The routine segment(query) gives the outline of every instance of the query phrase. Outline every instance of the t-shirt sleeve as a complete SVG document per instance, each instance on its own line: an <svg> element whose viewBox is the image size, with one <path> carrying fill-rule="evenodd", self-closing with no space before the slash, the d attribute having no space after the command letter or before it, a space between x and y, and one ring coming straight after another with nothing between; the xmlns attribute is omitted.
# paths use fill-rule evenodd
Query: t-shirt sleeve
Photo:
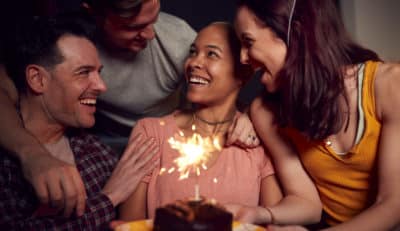
<svg viewBox="0 0 400 231"><path fill-rule="evenodd" d="M275 173L273 165L268 153L266 152L264 148L260 146L260 147L255 148L255 153L258 157L259 162L260 174L261 179Z"/></svg>

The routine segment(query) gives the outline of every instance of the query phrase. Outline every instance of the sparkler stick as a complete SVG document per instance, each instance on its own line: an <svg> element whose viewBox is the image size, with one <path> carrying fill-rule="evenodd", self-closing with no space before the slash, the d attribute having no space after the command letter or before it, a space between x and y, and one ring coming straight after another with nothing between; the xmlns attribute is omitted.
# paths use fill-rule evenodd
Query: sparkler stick
<svg viewBox="0 0 400 231"><path fill-rule="evenodd" d="M195 195L194 200L196 201L200 201L201 200L200 197L200 189L199 184L195 184Z"/></svg>

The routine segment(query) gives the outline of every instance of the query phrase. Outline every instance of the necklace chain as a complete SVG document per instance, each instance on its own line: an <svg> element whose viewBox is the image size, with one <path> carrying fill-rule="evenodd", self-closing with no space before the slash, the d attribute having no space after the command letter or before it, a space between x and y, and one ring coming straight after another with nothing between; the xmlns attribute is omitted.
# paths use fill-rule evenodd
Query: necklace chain
<svg viewBox="0 0 400 231"><path fill-rule="evenodd" d="M198 121L213 127L211 131L202 126L200 125L202 124L197 124L200 126L196 126L196 129L200 129L204 132L213 136L215 136L219 134L225 134L225 133L228 129L229 128L223 129L222 130L224 124L227 124L233 121L234 117L234 116L226 120L213 122L206 120L200 117L194 112L192 115L192 122L194 125L196 121Z"/></svg>

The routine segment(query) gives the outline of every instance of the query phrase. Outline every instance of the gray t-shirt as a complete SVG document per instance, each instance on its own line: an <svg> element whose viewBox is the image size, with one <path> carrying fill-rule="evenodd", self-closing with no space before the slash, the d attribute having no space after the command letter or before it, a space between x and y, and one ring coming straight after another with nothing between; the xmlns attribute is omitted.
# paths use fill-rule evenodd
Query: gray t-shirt
<svg viewBox="0 0 400 231"><path fill-rule="evenodd" d="M171 112L178 106L179 100L179 93L178 88L183 80L183 66L191 45L197 33L184 21L174 16L160 12L158 20L154 26L156 35L154 39L149 42L146 48L134 56L124 56L120 54L111 53L99 45L99 52L102 63L104 67L101 74L107 86L108 90L99 97L98 113L104 120L100 120L96 121L97 130L101 132L108 129L112 131L113 124L109 123L104 124L107 120L115 121L130 128L135 125L136 121L144 117L165 115Z"/></svg>

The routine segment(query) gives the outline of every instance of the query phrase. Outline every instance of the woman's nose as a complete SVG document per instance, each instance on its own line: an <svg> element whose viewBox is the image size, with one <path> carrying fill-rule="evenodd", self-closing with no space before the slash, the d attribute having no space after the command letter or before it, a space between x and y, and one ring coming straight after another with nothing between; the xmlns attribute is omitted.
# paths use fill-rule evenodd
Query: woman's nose
<svg viewBox="0 0 400 231"><path fill-rule="evenodd" d="M204 62L203 58L199 55L197 55L195 56L189 57L189 66L193 68L198 68L202 67Z"/></svg>

